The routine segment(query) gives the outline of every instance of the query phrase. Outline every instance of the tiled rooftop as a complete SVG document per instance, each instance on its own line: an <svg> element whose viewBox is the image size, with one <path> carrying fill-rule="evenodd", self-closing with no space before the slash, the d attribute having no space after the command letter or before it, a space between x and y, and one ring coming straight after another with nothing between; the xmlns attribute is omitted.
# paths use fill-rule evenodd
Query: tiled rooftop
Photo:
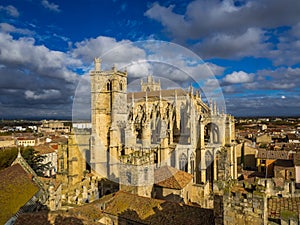
<svg viewBox="0 0 300 225"><path fill-rule="evenodd" d="M272 198L268 199L268 217L271 218L276 219L280 219L281 213L284 211L289 211L297 215L300 215L300 197L295 197L293 198Z"/></svg>
<svg viewBox="0 0 300 225"><path fill-rule="evenodd" d="M34 196L39 189L31 179L31 176L18 164L14 165L0 171L0 224L3 224L18 211L20 207L21 207Z"/></svg>
<svg viewBox="0 0 300 225"><path fill-rule="evenodd" d="M55 149L54 149L48 145L46 144L42 145L39 145L34 147L35 150L40 154L46 154L55 152Z"/></svg>
<svg viewBox="0 0 300 225"><path fill-rule="evenodd" d="M173 189L179 189L177 190L183 189L192 179L193 177L194 176L188 173L169 166L164 166L155 170L154 175L154 182L156 186L158 186Z"/></svg>
<svg viewBox="0 0 300 225"><path fill-rule="evenodd" d="M195 224L201 224L206 225L212 224L214 220L213 215L213 210L205 209L197 207L181 204L155 199L150 198L142 197L124 192L118 191L107 204L104 212L114 215L117 215L123 218L145 224L173 224L171 225L188 224L190 225Z"/></svg>
<svg viewBox="0 0 300 225"><path fill-rule="evenodd" d="M290 155L288 151L275 151L271 150L259 149L258 151L257 158L264 159L290 159Z"/></svg>
<svg viewBox="0 0 300 225"><path fill-rule="evenodd" d="M87 224L92 225L97 223L102 217L106 215L115 217L116 215L119 219L119 221L126 220L132 222L135 224L143 224L178 225L187 224L192 225L196 224L203 225L210 225L214 223L213 210L209 209L204 209L196 206L192 206L155 199L143 197L120 191L119 192L105 196L98 200L92 203L70 209L66 212L59 211L46 214L41 213L27 214L21 215L16 224L18 225L45 224L51 224L50 220L55 221L55 224L69 224L73 225L78 224Z"/></svg>

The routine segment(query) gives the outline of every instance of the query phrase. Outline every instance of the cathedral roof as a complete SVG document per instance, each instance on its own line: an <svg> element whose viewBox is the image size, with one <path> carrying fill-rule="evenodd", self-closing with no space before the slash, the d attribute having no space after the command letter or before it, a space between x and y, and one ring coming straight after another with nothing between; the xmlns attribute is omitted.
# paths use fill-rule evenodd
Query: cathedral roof
<svg viewBox="0 0 300 225"><path fill-rule="evenodd" d="M156 186L158 186L166 188L175 189L179 190L184 188L187 184L191 182L193 175L192 175L188 173L169 166L164 166L155 170L154 175L154 182Z"/></svg>
<svg viewBox="0 0 300 225"><path fill-rule="evenodd" d="M188 92L182 89L168 89L164 90L153 91L143 92L132 92L127 94L127 101L130 102L132 101L132 97L137 100L138 99L142 99L146 97L146 93L148 98L159 98L160 96L163 98L170 98L170 97L174 98L176 96L174 95L181 96L185 96L189 93Z"/></svg>

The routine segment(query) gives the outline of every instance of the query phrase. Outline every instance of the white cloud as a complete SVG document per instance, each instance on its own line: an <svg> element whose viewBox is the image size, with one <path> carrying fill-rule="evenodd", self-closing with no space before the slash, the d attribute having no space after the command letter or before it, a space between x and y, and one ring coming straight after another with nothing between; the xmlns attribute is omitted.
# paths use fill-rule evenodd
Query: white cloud
<svg viewBox="0 0 300 225"><path fill-rule="evenodd" d="M300 68L298 67L294 68L290 67L280 67L274 70L261 70L257 72L258 76L258 79L261 81L254 87L256 88L263 89L282 90L297 91L297 87L299 87L300 85Z"/></svg>
<svg viewBox="0 0 300 225"><path fill-rule="evenodd" d="M188 3L185 13L181 14L175 12L176 5L165 7L155 3L145 12L145 16L160 22L169 36L175 41L184 44L191 40L194 41L190 45L199 55L206 58L217 57L228 58L250 56L272 58L277 64L290 60L294 63L300 62L299 53L298 55L300 43L295 41L293 45L289 45L290 41L279 40L280 42L275 48L267 33L282 26L294 26L300 21L300 1L296 0L289 0L285 1L279 0L264 0L242 1L239 6L235 5L235 1L231 0L226 0L222 1L216 0L196 0ZM273 33L273 37L283 35L280 33ZM293 32L298 34L297 29ZM270 49L275 49L271 53Z"/></svg>
<svg viewBox="0 0 300 225"><path fill-rule="evenodd" d="M15 7L11 5L7 6L4 6L0 5L0 11L4 11L11 16L16 17L20 16L19 15L19 12L18 11Z"/></svg>
<svg viewBox="0 0 300 225"><path fill-rule="evenodd" d="M17 33L25 35L30 35L34 33L34 32L31 31L27 29L23 29L17 28L14 26L7 23L0 23L0 30L5 33Z"/></svg>
<svg viewBox="0 0 300 225"><path fill-rule="evenodd" d="M78 58L82 59L84 63L89 64L92 62L95 57L100 57L103 59L103 63L106 63L110 68L113 64L117 64L117 66L122 66L131 62L143 59L145 59L145 52L140 48L134 45L134 43L128 40L117 41L116 39L102 36L98 36L97 38L93 38L87 39L83 41L75 43L75 47L72 51L72 55L74 58Z"/></svg>
<svg viewBox="0 0 300 225"><path fill-rule="evenodd" d="M42 4L45 8L55 12L60 12L59 5L52 3L51 3L47 0L42 0L41 4L42 2Z"/></svg>
<svg viewBox="0 0 300 225"><path fill-rule="evenodd" d="M98 37L85 40L74 44L75 48L71 50L71 53L74 58L81 58L86 65L91 65L93 61L94 57L102 57L102 69L110 69L114 63L118 69L124 70L126 67L130 78L140 78L150 74L168 79L186 85L192 82L198 82L203 79L206 79L215 75L219 75L223 73L224 68L212 63L205 63L194 53L190 50L176 44L154 40L133 42L126 40L117 41L113 38L100 36Z"/></svg>
<svg viewBox="0 0 300 225"><path fill-rule="evenodd" d="M234 84L241 83L245 83L252 82L254 77L254 74L249 74L243 71L237 71L239 72L234 71L233 73L229 74L226 75L223 79L224 82L232 83Z"/></svg>
<svg viewBox="0 0 300 225"><path fill-rule="evenodd" d="M282 65L286 65L291 66L300 63L300 54L299 56L300 48L300 22L294 26L289 30L285 31L278 39L279 42L275 44L274 50L273 50L269 52L264 52L266 53L262 55L265 57L271 58L276 66Z"/></svg>
<svg viewBox="0 0 300 225"><path fill-rule="evenodd" d="M255 28L250 28L240 35L230 34L218 33L214 35L210 38L205 38L202 42L197 44L193 47L198 54L205 57L220 57L224 58L231 57L241 57L250 55L255 56L260 56L261 52L265 52L268 48L268 44L263 43L264 38L264 33L261 29Z"/></svg>
<svg viewBox="0 0 300 225"><path fill-rule="evenodd" d="M224 86L223 88L223 92L228 93L235 93L236 92L236 88L232 85L228 86Z"/></svg>
<svg viewBox="0 0 300 225"><path fill-rule="evenodd" d="M145 61L137 61L127 66L127 70L129 74L133 77L137 78L141 78L147 76L152 73L151 65Z"/></svg>
<svg viewBox="0 0 300 225"><path fill-rule="evenodd" d="M25 93L25 97L28 99L39 100L52 99L56 99L61 97L61 94L59 90L51 89L49 90L43 90L42 93L37 93L30 90L26 90Z"/></svg>
<svg viewBox="0 0 300 225"><path fill-rule="evenodd" d="M51 50L46 47L42 45L36 45L34 39L29 37L26 38L24 37L18 39L14 39L10 34L0 33L0 59L1 63L7 65L12 65L21 68L26 68L32 72L43 76L53 77L63 79L67 81L72 82L76 81L77 77L73 72L68 69L69 66L81 66L81 61L71 57L66 53Z"/></svg>
<svg viewBox="0 0 300 225"><path fill-rule="evenodd" d="M174 4L168 7L165 7L161 6L157 3L155 3L150 9L145 12L145 16L149 17L149 18L157 20L161 22L163 26L165 26L169 32L173 35L175 39L180 38L184 38L186 37L186 33L188 30L188 25L186 21L184 20L184 16L182 15L177 14L173 13Z"/></svg>
<svg viewBox="0 0 300 225"><path fill-rule="evenodd" d="M175 39L179 38L190 39L196 39L205 37L212 33L225 33L229 34L238 33L244 33L248 28L255 27L272 28L283 25L294 24L298 21L300 17L299 13L300 3L298 0L289 0L285 1L277 0L270 0L250 1L240 6L235 6L234 1L230 0L221 1L215 0L196 0L188 4L185 14L181 15L173 12L174 6L164 7L156 3L144 13L145 15L162 23Z"/></svg>

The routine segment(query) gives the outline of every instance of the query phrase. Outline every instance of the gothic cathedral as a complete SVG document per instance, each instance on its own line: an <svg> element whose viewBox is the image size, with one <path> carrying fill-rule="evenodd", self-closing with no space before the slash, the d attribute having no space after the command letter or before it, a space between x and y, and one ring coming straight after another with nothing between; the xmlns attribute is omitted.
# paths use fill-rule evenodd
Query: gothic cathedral
<svg viewBox="0 0 300 225"><path fill-rule="evenodd" d="M181 89L170 89L162 90L160 81L149 75L146 80L142 79L140 92L127 92L128 71L119 71L114 65L111 70L103 71L101 67L101 60L96 57L94 70L90 71L91 85L91 108L92 116L91 163L92 170L104 177L118 180L127 175L127 182L133 182L131 175L123 171L124 166L131 165L142 166L144 171L147 165L154 165L155 168L167 165L189 173L194 176L194 183L214 182L214 180L224 180L230 178L237 179L237 165L236 158L234 120L232 116L218 110L216 103L210 101L209 105L202 101L201 94L190 87L188 91Z"/></svg>

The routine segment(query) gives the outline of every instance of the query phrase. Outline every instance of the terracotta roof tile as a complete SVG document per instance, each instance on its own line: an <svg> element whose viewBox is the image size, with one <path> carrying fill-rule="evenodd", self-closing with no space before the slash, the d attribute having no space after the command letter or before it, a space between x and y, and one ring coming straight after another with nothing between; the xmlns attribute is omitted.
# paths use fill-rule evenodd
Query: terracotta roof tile
<svg viewBox="0 0 300 225"><path fill-rule="evenodd" d="M47 225L50 217L55 222L63 221L65 223L54 223L57 224L78 224L76 222L83 222L80 224L100 224L96 222L106 215L119 217L118 218L119 223L125 220L132 222L135 224L143 224L178 225L187 224L192 225L196 224L205 225L210 225L214 223L213 209L204 209L196 206L192 206L150 198L143 197L120 191L114 194L107 195L97 200L92 203L70 209L66 212L58 211L54 212L50 212L47 214L38 213L21 215L16 224L28 225L35 224L44 224L39 221L43 221ZM69 222L74 221L74 223Z"/></svg>
<svg viewBox="0 0 300 225"><path fill-rule="evenodd" d="M55 152L55 149L51 148L49 145L45 144L46 145L42 145L34 146L34 149L40 154L46 154Z"/></svg>
<svg viewBox="0 0 300 225"><path fill-rule="evenodd" d="M292 198L272 198L268 199L268 217L271 218L275 219L279 219L282 217L282 213L285 211L288 211L290 215L294 215L294 216L298 217L300 210L300 197L294 197Z"/></svg>
<svg viewBox="0 0 300 225"><path fill-rule="evenodd" d="M125 192L119 191L107 202L104 212L109 214L116 215L122 218L144 224L173 224L171 225L188 224L190 225L195 224L202 224L204 225L213 224L214 220L213 215L213 210L209 209L204 209L199 207L182 204L161 200L150 198L143 197L131 194Z"/></svg>
<svg viewBox="0 0 300 225"><path fill-rule="evenodd" d="M154 181L155 185L162 187L173 189L179 189L177 190L183 189L192 179L193 177L194 176L188 173L169 166L164 166L155 170L154 175Z"/></svg>

